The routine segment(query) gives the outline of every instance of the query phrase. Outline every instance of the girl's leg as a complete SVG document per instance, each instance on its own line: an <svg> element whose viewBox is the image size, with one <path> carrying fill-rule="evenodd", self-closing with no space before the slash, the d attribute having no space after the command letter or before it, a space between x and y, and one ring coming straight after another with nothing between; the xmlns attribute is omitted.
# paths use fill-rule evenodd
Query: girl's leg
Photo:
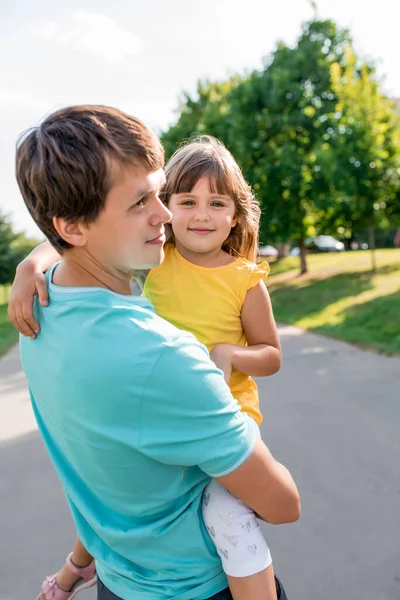
<svg viewBox="0 0 400 600"><path fill-rule="evenodd" d="M232 597L235 600L243 600L251 598L253 600L277 600L276 588L273 568L272 563L269 567L258 573L245 577L234 577L227 575L228 584L231 591Z"/></svg>
<svg viewBox="0 0 400 600"><path fill-rule="evenodd" d="M93 557L86 550L79 538L77 538L74 545L71 559L74 565L78 567L87 567L93 561ZM57 584L62 590L69 591L79 578L76 575L70 571L67 565L64 565L57 574L56 577Z"/></svg>
<svg viewBox="0 0 400 600"><path fill-rule="evenodd" d="M269 549L253 511L217 482L213 480L206 488L203 495L203 518L207 529L221 559L224 571L226 573L233 600L277 600L277 596L272 561Z"/></svg>
<svg viewBox="0 0 400 600"><path fill-rule="evenodd" d="M74 574L69 567L68 564L64 564L64 566L59 570L55 576L56 587L63 591L68 592L70 591L80 578L79 575ZM79 568L84 568L89 566L93 562L93 558L86 550L79 538L77 538L74 545L71 558L73 565ZM46 600L46 597L42 587L41 593L39 596L40 600Z"/></svg>

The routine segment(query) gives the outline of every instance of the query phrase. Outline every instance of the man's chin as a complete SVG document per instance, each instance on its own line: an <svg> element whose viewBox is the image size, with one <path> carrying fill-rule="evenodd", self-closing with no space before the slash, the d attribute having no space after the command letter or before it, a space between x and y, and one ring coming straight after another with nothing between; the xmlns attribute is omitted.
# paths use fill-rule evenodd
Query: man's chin
<svg viewBox="0 0 400 600"><path fill-rule="evenodd" d="M157 257L155 257L150 261L141 265L137 265L134 269L136 271L149 270L159 265L163 262L165 256L164 249L162 248Z"/></svg>

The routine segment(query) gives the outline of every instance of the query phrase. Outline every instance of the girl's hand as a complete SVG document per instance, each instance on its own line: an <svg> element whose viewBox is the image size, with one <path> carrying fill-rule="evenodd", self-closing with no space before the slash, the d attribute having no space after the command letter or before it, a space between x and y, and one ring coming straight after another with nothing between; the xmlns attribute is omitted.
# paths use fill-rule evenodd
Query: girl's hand
<svg viewBox="0 0 400 600"><path fill-rule="evenodd" d="M236 346L229 344L218 344L213 347L210 353L211 358L217 367L223 371L225 380L228 385L229 385L230 380L232 372L232 361L234 353Z"/></svg>
<svg viewBox="0 0 400 600"><path fill-rule="evenodd" d="M24 335L33 339L40 330L40 328L33 314L33 306L35 294L37 295L41 306L48 306L48 296L47 283L44 275L38 268L34 261L27 257L17 268L16 274L11 291L8 308L8 316L16 329Z"/></svg>

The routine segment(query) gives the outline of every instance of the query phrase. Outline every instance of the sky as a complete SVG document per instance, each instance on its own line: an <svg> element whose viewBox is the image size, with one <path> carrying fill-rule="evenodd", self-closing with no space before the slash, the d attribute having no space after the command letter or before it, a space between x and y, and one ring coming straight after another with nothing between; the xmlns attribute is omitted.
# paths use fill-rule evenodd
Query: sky
<svg viewBox="0 0 400 600"><path fill-rule="evenodd" d="M0 212L8 215L17 231L24 231L31 236L39 237L40 233L27 212L15 181L14 171L15 143L19 134L56 109L71 104L103 104L115 106L138 117L159 132L173 122L183 92L194 93L199 79L221 80L233 74L261 67L263 58L273 51L278 41L294 44L301 31L301 24L312 17L313 11L308 0L185 0L68 0L64 3L47 0L15 0L0 5L0 106L1 124L0 147ZM350 29L358 52L376 62L386 92L392 96L400 96L400 71L395 40L398 34L394 0L384 0L370 4L360 0L318 0L318 17L334 19L339 25Z"/></svg>

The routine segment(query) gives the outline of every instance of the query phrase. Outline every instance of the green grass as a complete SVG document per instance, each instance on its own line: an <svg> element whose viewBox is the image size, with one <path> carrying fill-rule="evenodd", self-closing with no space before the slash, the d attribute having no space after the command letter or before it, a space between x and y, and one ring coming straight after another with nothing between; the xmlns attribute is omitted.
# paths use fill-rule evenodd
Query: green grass
<svg viewBox="0 0 400 600"><path fill-rule="evenodd" d="M0 285L0 305L5 304L7 304L9 297L9 296L11 289L11 285Z"/></svg>
<svg viewBox="0 0 400 600"><path fill-rule="evenodd" d="M0 304L0 356L6 353L9 348L18 341L18 333L12 325L7 316L7 305L7 303ZM1 295L2 290L0 285L0 293ZM2 296L0 295L0 300L1 300Z"/></svg>
<svg viewBox="0 0 400 600"><path fill-rule="evenodd" d="M391 353L400 354L400 253L400 249L376 251L377 271L372 274L370 253L365 251L336 254L317 254L308 256L309 274L298 276L299 258L290 257L271 264L271 274L269 280L269 288L277 321L293 324L305 329Z"/></svg>
<svg viewBox="0 0 400 600"><path fill-rule="evenodd" d="M18 333L12 325L7 316L7 305L9 294L11 289L11 285L0 285L0 356L6 353L9 348L18 341Z"/></svg>

